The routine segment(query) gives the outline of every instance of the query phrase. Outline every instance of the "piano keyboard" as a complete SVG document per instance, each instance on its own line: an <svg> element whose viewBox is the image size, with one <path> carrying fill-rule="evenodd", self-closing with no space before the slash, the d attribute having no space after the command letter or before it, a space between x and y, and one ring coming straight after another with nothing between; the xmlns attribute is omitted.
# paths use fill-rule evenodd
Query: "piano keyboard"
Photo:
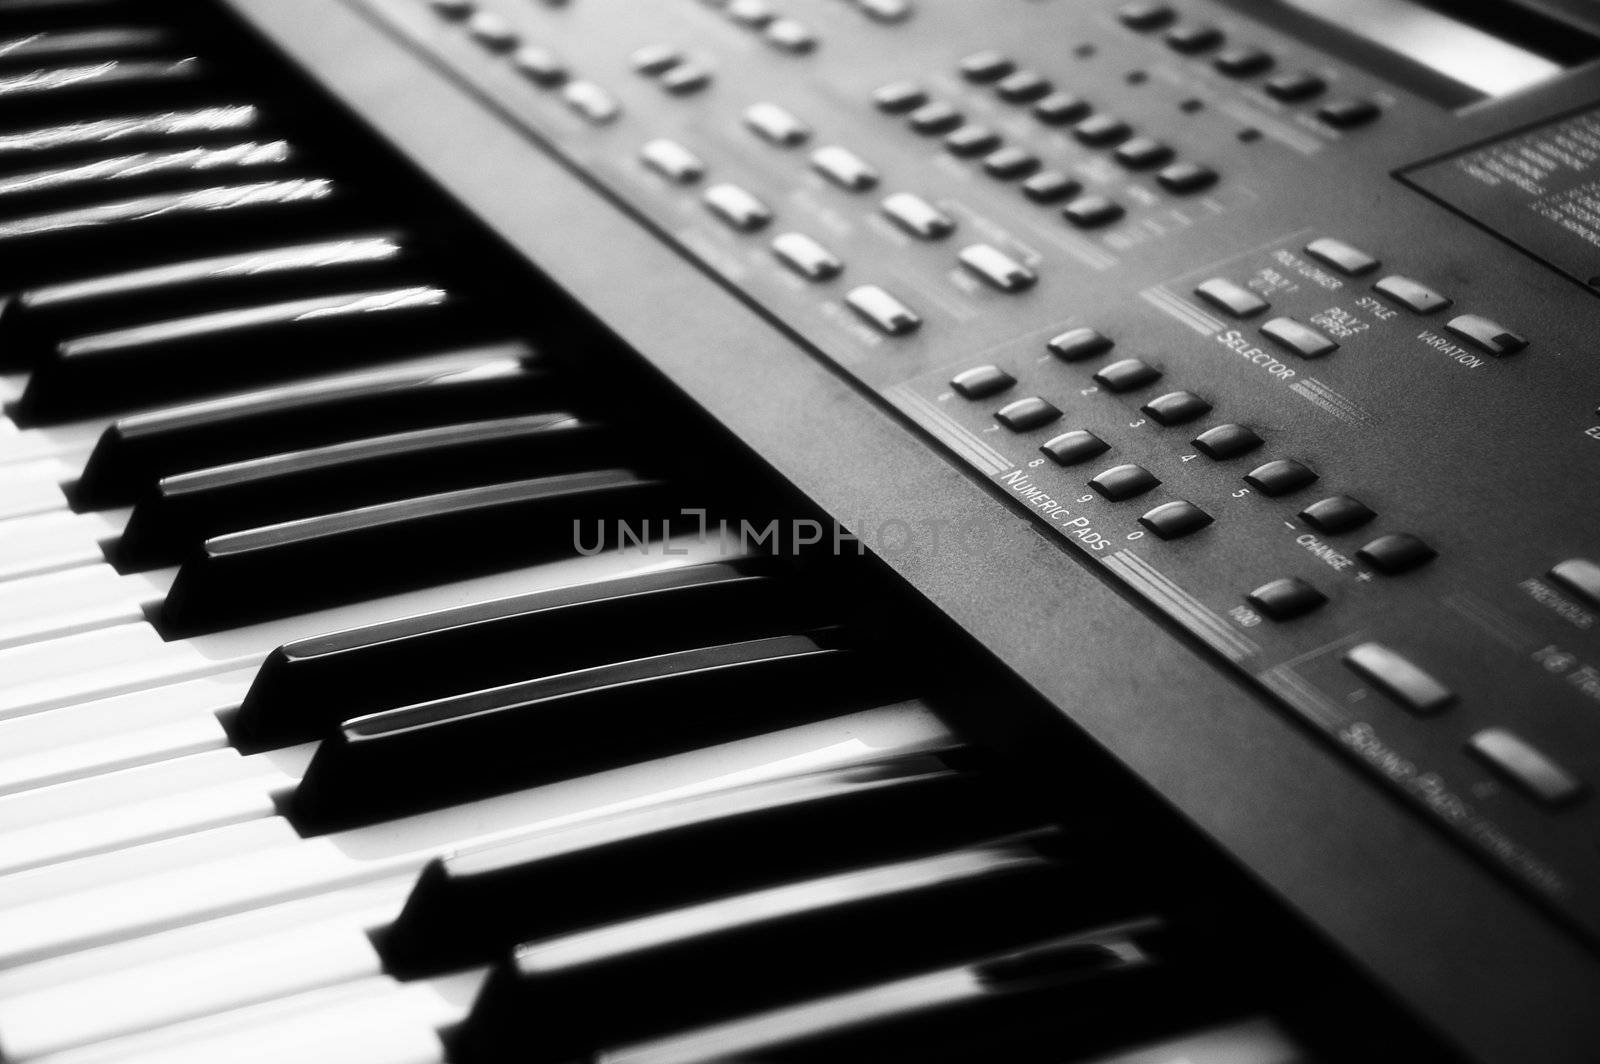
<svg viewBox="0 0 1600 1064"><path fill-rule="evenodd" d="M1343 1058L1349 1041L1394 1030L1343 1031L1329 999L1353 990L1330 960L1277 979L1278 945L1170 823L1114 773L1083 763L1033 791L996 752L976 750L943 721L968 695L911 681L897 614L868 618L850 604L866 578L833 560L777 558L671 520L687 509L765 518L696 477L687 410L661 414L621 353L552 287L502 264L495 249L383 161L338 144L331 113L309 121L304 99L238 75L256 68L202 20L171 25L155 6L106 0L0 0L0 283L13 290L0 318L6 417L0 424L0 1052L8 1062L303 1062L1068 1060L1128 1064L1274 1064ZM573 527L647 519L657 535L639 549L577 550Z"/></svg>

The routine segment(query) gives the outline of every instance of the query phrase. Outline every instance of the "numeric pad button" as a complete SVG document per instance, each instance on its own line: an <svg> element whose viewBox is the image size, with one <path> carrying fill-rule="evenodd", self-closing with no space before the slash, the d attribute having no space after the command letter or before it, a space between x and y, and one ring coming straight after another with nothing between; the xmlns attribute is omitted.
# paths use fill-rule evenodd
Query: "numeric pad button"
<svg viewBox="0 0 1600 1064"><path fill-rule="evenodd" d="M1093 433L1086 430L1073 430L1054 437L1041 446L1040 450L1058 464L1063 466L1077 464L1099 456L1109 450L1109 444Z"/></svg>
<svg viewBox="0 0 1600 1064"><path fill-rule="evenodd" d="M1148 492L1160 484L1160 480L1147 470L1135 464L1124 464L1105 471L1089 480L1090 486L1109 501L1123 501Z"/></svg>
<svg viewBox="0 0 1600 1064"><path fill-rule="evenodd" d="M1303 489L1318 479L1318 475L1308 467L1294 459L1279 459L1263 464L1244 476L1244 480L1263 494L1270 497L1280 496Z"/></svg>
<svg viewBox="0 0 1600 1064"><path fill-rule="evenodd" d="M1214 520L1211 515L1193 504L1183 500L1176 500L1156 507L1139 518L1140 523L1163 540L1171 540L1189 535L1212 524Z"/></svg>
<svg viewBox="0 0 1600 1064"><path fill-rule="evenodd" d="M1009 429L1016 432L1025 432L1053 422L1061 417L1061 411L1051 403L1039 397L1035 396L1018 400L1006 405L995 414L996 420Z"/></svg>

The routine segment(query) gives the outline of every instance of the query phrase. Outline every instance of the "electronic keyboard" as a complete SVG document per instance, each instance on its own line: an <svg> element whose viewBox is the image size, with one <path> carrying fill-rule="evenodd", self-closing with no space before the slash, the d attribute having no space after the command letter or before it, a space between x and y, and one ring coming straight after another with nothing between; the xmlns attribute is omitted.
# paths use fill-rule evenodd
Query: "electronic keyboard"
<svg viewBox="0 0 1600 1064"><path fill-rule="evenodd" d="M1594 274L1587 220L1600 23L1576 5L1509 10L1374 0L1355 5L895 0L342 0L0 0L0 958L0 1058L48 1061L1073 1061L1130 1064L1591 1059L1600 968L1600 862L1591 630L1600 602L1594 506L1580 488L1598 414L1578 390Z"/></svg>

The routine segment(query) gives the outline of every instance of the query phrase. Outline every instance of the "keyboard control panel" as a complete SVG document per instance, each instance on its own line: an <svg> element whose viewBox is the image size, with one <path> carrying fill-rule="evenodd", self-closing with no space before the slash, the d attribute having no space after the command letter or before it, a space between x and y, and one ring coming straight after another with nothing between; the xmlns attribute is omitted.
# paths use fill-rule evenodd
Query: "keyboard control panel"
<svg viewBox="0 0 1600 1064"><path fill-rule="evenodd" d="M1594 260L1586 174L1600 166L1600 110L1572 113L1574 94L1600 97L1581 65L1521 94L1469 105L1358 50L1333 50L1274 5L1044 0L660 0L348 0L452 72L691 259L736 289L1061 541L1062 563L1100 565L1380 780L1600 945L1600 500L1600 373L1591 351L1600 305L1581 263ZM1042 624L1039 640L1071 638Z"/></svg>

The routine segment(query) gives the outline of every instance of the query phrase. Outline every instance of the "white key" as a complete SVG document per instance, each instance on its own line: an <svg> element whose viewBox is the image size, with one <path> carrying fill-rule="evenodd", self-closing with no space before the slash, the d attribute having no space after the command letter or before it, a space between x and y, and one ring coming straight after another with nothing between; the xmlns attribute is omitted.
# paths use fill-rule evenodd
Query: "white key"
<svg viewBox="0 0 1600 1064"><path fill-rule="evenodd" d="M233 669L259 667L266 655L282 644L305 637L507 596L738 556L737 552L715 539L702 543L687 537L656 546L651 553L609 552L591 557L579 557L322 610L168 643L147 623L127 624L0 650L0 720ZM0 583L0 601L9 587ZM153 582L165 576L145 574Z"/></svg>
<svg viewBox="0 0 1600 1064"><path fill-rule="evenodd" d="M36 1059L43 1064L266 1064L436 1064L444 1059L437 1031L463 1019L484 974L477 972L436 980L403 984L381 977L358 981Z"/></svg>
<svg viewBox="0 0 1600 1064"><path fill-rule="evenodd" d="M65 509L68 502L61 484L77 477L81 471L81 463L57 458L37 460L0 465L0 519Z"/></svg>
<svg viewBox="0 0 1600 1064"><path fill-rule="evenodd" d="M428 859L446 850L558 828L726 786L861 761L885 751L941 747L951 741L948 730L917 705L910 703L840 718L323 837L299 840L278 817L260 820L0 878L0 965L26 962L332 890L342 889L418 870ZM226 838L264 831L280 823L287 837L248 849L230 844ZM209 837L220 858L186 862L177 844Z"/></svg>
<svg viewBox="0 0 1600 1064"><path fill-rule="evenodd" d="M0 722L0 795L227 746L230 740L219 717L236 710L257 672L252 668L141 690Z"/></svg>
<svg viewBox="0 0 1600 1064"><path fill-rule="evenodd" d="M0 648L121 624L143 621L145 607L160 601L170 587L176 569L123 575L104 562L41 575L22 577L0 585Z"/></svg>
<svg viewBox="0 0 1600 1064"><path fill-rule="evenodd" d="M47 900L83 892L112 883L131 881L177 869L200 866L219 859L300 841L300 835L282 818L260 820L55 864L0 877L0 913Z"/></svg>
<svg viewBox="0 0 1600 1064"><path fill-rule="evenodd" d="M0 874L118 849L276 814L272 795L290 790L298 782L309 756L309 746L245 757L229 747L0 797Z"/></svg>
<svg viewBox="0 0 1600 1064"><path fill-rule="evenodd" d="M11 431L0 432L0 464L58 458L80 464L87 458L95 443L109 422L101 418L91 421L75 423L47 428L19 429L8 420L5 424Z"/></svg>
<svg viewBox="0 0 1600 1064"><path fill-rule="evenodd" d="M337 926L362 932L387 925L397 916L415 881L407 874L346 890L329 892L106 945L0 971L0 1007L15 997L57 988L160 962L204 954L259 937L268 937L315 925Z"/></svg>
<svg viewBox="0 0 1600 1064"><path fill-rule="evenodd" d="M255 848L228 858L129 879L99 881L96 886L75 893L43 898L0 913L0 964L22 963L69 950L88 948L213 917L374 880L395 869L391 863L351 861L327 840L292 837L278 845ZM232 834L277 820L263 819L216 829L203 834ZM113 858L143 850L143 846L99 856ZM71 863L87 866L93 857Z"/></svg>
<svg viewBox="0 0 1600 1064"><path fill-rule="evenodd" d="M20 1060L279 998L382 974L382 962L369 938L354 929L321 923L225 944L188 956L164 958L55 987L0 1000L0 1045L9 1060Z"/></svg>
<svg viewBox="0 0 1600 1064"><path fill-rule="evenodd" d="M142 622L111 627L0 650L0 677L6 678L0 690L0 720L122 693L247 664L251 659L209 660L191 641L165 642L151 625Z"/></svg>
<svg viewBox="0 0 1600 1064"><path fill-rule="evenodd" d="M63 510L12 518L0 522L0 580L103 562L105 558L99 543L117 532L98 516Z"/></svg>

